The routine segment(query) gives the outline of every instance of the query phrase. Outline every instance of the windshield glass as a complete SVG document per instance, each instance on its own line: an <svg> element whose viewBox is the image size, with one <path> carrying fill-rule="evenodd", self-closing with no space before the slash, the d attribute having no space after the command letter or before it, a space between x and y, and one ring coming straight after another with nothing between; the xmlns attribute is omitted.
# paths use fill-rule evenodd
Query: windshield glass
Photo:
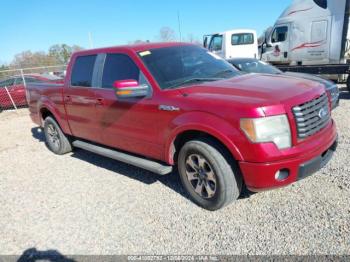
<svg viewBox="0 0 350 262"><path fill-rule="evenodd" d="M238 60L231 60L230 63L232 63L235 67L244 72L249 73L257 73L276 74L280 74L281 72L279 69L264 62L254 59L240 59L242 60L236 59Z"/></svg>
<svg viewBox="0 0 350 262"><path fill-rule="evenodd" d="M175 88L185 84L219 80L221 79L234 77L240 74L238 70L221 58L200 47L189 45L187 46L177 46L155 49L139 52L139 55L162 89Z"/></svg>

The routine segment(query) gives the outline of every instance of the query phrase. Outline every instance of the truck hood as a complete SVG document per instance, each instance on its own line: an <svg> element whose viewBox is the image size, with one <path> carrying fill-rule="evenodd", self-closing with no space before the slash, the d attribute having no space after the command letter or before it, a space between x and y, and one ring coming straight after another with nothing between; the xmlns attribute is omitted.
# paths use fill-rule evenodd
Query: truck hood
<svg viewBox="0 0 350 262"><path fill-rule="evenodd" d="M329 80L324 79L318 76L309 74L293 72L286 72L283 74L289 76L294 77L307 79L309 80L316 81L320 83L325 85L327 89L332 87L337 84Z"/></svg>
<svg viewBox="0 0 350 262"><path fill-rule="evenodd" d="M247 106L255 105L260 107L281 104L287 105L292 104L296 105L310 100L318 96L324 92L324 86L317 82L291 77L284 75L252 74L248 74L228 79L211 82L206 82L201 84L184 87L179 90L181 93L193 98L212 100L225 100L235 102Z"/></svg>

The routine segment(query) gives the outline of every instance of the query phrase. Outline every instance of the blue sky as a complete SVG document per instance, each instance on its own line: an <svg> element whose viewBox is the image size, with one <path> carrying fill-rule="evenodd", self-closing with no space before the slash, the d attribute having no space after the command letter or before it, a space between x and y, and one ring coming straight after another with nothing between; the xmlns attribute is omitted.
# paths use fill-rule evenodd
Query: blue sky
<svg viewBox="0 0 350 262"><path fill-rule="evenodd" d="M91 32L94 47L99 47L124 44L137 39L156 41L161 27L168 26L174 29L178 35L177 11L180 12L182 34L185 39L191 33L200 41L204 34L238 28L247 28L256 29L260 33L274 22L291 0L220 0L216 1L210 0L86 0L63 0L55 1L33 0L1 0L0 29L0 63L11 61L14 55L26 50L37 51L47 51L50 46L59 43L74 44L89 48L88 32Z"/></svg>

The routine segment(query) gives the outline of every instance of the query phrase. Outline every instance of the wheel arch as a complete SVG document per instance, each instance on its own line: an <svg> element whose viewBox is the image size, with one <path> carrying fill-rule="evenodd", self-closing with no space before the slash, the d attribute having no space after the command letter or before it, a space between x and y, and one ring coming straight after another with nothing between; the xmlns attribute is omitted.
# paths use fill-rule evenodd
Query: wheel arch
<svg viewBox="0 0 350 262"><path fill-rule="evenodd" d="M62 130L65 134L71 135L71 133L67 123L66 124L65 119L62 119L61 115L57 109L49 104L45 103L46 104L42 104L39 109L39 114L41 126L42 127L44 126L44 122L46 117L51 116L58 124Z"/></svg>
<svg viewBox="0 0 350 262"><path fill-rule="evenodd" d="M198 127L184 127L176 131L171 137L170 141L166 147L166 159L168 163L173 165L176 161L178 153L181 148L186 142L196 138L208 138L220 144L230 155L236 162L244 159L238 149L230 139L222 134L216 130L212 128L205 127L201 127L197 126Z"/></svg>

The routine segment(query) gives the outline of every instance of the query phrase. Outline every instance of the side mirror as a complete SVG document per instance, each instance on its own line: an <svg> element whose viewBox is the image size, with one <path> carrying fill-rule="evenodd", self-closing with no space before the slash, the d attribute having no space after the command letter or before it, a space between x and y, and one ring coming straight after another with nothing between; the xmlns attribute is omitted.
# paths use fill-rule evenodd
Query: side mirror
<svg viewBox="0 0 350 262"><path fill-rule="evenodd" d="M138 81L131 79L127 79L129 80L120 80L116 81L113 83L113 87L115 91L116 96L119 98L128 98L137 97L141 98L142 97L146 97L149 93L149 86L145 85L139 85Z"/></svg>

